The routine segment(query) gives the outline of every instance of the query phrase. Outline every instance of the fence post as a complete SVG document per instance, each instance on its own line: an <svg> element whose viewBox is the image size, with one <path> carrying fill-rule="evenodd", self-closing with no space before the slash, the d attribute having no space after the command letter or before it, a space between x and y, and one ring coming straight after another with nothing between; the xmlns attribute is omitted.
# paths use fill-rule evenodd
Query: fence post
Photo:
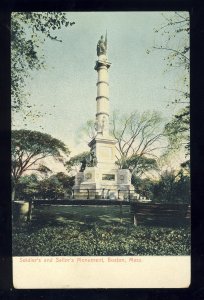
<svg viewBox="0 0 204 300"><path fill-rule="evenodd" d="M120 223L122 223L122 214L123 216L122 207L122 202L120 202Z"/></svg>
<svg viewBox="0 0 204 300"><path fill-rule="evenodd" d="M106 198L105 197L104 193L105 195L105 188L103 188L102 191L102 199Z"/></svg>
<svg viewBox="0 0 204 300"><path fill-rule="evenodd" d="M130 188L128 191L128 199L130 202Z"/></svg>
<svg viewBox="0 0 204 300"><path fill-rule="evenodd" d="M87 189L87 194L88 192L87 196L87 199L89 199L89 189Z"/></svg>
<svg viewBox="0 0 204 300"><path fill-rule="evenodd" d="M29 207L27 215L27 221L26 219L27 222L31 221L32 215L32 207L33 201L31 200L29 200Z"/></svg>
<svg viewBox="0 0 204 300"><path fill-rule="evenodd" d="M138 224L135 212L133 212L133 225L137 226Z"/></svg>
<svg viewBox="0 0 204 300"><path fill-rule="evenodd" d="M75 199L74 189L72 189L72 199Z"/></svg>
<svg viewBox="0 0 204 300"><path fill-rule="evenodd" d="M138 224L138 222L136 214L136 209L134 203L132 203L134 202L130 203L130 210L131 220L133 221L133 225L137 226Z"/></svg>
<svg viewBox="0 0 204 300"><path fill-rule="evenodd" d="M118 191L118 201L120 198L119 199L120 190L118 190Z"/></svg>

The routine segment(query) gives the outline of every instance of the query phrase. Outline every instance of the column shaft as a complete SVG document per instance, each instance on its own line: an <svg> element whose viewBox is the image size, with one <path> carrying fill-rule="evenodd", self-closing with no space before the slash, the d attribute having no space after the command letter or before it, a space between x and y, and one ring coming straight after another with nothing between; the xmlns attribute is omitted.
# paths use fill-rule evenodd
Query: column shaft
<svg viewBox="0 0 204 300"><path fill-rule="evenodd" d="M107 134L109 134L109 90L108 75L108 71L107 67L105 63L104 63L97 67L98 76L97 87L97 98L96 96L97 106L96 121L98 125L98 127L97 132L101 132Z"/></svg>

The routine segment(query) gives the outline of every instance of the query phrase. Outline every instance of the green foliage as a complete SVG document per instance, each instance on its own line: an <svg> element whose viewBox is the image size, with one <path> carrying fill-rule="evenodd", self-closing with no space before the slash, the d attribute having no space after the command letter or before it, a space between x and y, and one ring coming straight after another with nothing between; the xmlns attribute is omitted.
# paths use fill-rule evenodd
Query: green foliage
<svg viewBox="0 0 204 300"><path fill-rule="evenodd" d="M56 256L105 255L105 256L116 255L190 255L190 229L188 225L173 225L160 227L153 225L140 225L136 227L131 224L129 206L122 206L122 224L120 219L121 215L120 206L44 206L40 208L33 209L33 218L31 222L25 226L20 226L14 223L13 230L13 255L20 256L30 256L34 255L39 256Z"/></svg>
<svg viewBox="0 0 204 300"><path fill-rule="evenodd" d="M72 192L71 191L74 184L74 177L71 177L62 172L53 175L39 182L38 191L38 197L41 199L56 199L69 198Z"/></svg>
<svg viewBox="0 0 204 300"><path fill-rule="evenodd" d="M32 174L30 175L26 175L21 177L16 185L16 198L22 200L27 200L37 196L37 191L39 183L39 180L36 174Z"/></svg>
<svg viewBox="0 0 204 300"><path fill-rule="evenodd" d="M90 226L82 226L74 224L63 226L43 226L43 228L35 228L31 223L31 227L14 229L13 236L13 256L84 256L139 255L190 255L190 230L187 228L169 228L142 226L135 227L131 226L127 227L123 226L99 226L94 224Z"/></svg>
<svg viewBox="0 0 204 300"><path fill-rule="evenodd" d="M184 175L182 168L177 174L173 171L166 171L162 173L160 178L158 182L155 184L154 189L154 198L156 201L169 202L179 202L186 203L190 202L190 177L186 175Z"/></svg>
<svg viewBox="0 0 204 300"><path fill-rule="evenodd" d="M88 152L84 152L74 156L69 159L70 160L66 162L65 165L68 171L71 171L72 169L72 167L76 166L80 166L81 163L85 158L87 162L88 161L90 157L90 152L86 151Z"/></svg>
<svg viewBox="0 0 204 300"><path fill-rule="evenodd" d="M46 173L50 172L50 169L43 165L38 163L43 159L48 157L52 157L58 161L62 163L63 161L63 155L67 156L70 152L63 142L50 136L50 135L36 131L24 130L12 130L11 142L12 162L12 166L11 170L13 189L25 171L34 170L42 173Z"/></svg>
<svg viewBox="0 0 204 300"><path fill-rule="evenodd" d="M190 67L189 60L189 56L190 48L189 43L190 23L189 14L186 12L175 12L173 15L163 14L164 20L164 24L159 28L154 31L160 36L160 43L155 45L154 48L161 50L166 51L167 54L165 59L169 68L181 67L189 71ZM185 82L187 79L185 76L184 78Z"/></svg>
<svg viewBox="0 0 204 300"><path fill-rule="evenodd" d="M68 21L65 13L59 12L13 12L11 19L11 85L12 107L13 111L18 111L23 108L23 105L27 96L25 92L26 78L31 77L31 70L39 70L45 66L45 59L42 50L42 46L46 38L56 41L60 41L54 33L55 30L58 30L62 27L72 26L75 23ZM28 110L32 106L27 106ZM28 112L31 113L32 109Z"/></svg>
<svg viewBox="0 0 204 300"><path fill-rule="evenodd" d="M151 170L156 170L157 168L157 164L156 160L152 158L148 158L144 156L140 156L136 154L133 155L125 159L120 159L120 160L116 162L122 169L129 169L132 174L137 174L137 176L140 176L147 172Z"/></svg>
<svg viewBox="0 0 204 300"><path fill-rule="evenodd" d="M56 158L61 156L60 151L61 151L66 154L69 154L69 150L66 147L64 143L48 134L36 131L25 130L21 129L23 130L13 130L12 133L12 139L11 137L12 144L12 154L21 156L25 153L28 153L32 155L32 156L36 156L42 154L46 156L50 155Z"/></svg>
<svg viewBox="0 0 204 300"><path fill-rule="evenodd" d="M59 173L51 175L50 177L43 179L39 180L35 174L27 175L21 177L19 181L16 185L16 198L18 199L25 200L37 198L38 199L57 199L70 198L70 196L72 192L72 188L74 184L74 177L71 177L62 172L59 172Z"/></svg>
<svg viewBox="0 0 204 300"><path fill-rule="evenodd" d="M165 133L169 139L171 147L175 149L179 149L180 148L184 145L186 149L186 156L190 154L190 108L191 107L187 106L186 107L180 110L173 118L170 122L166 124L165 129Z"/></svg>
<svg viewBox="0 0 204 300"><path fill-rule="evenodd" d="M154 197L154 193L155 181L152 180L148 178L142 178L135 175L133 175L131 181L132 184L134 185L136 192L142 196L152 200Z"/></svg>
<svg viewBox="0 0 204 300"><path fill-rule="evenodd" d="M186 160L188 161L184 161L181 165L181 167L185 173L189 176L190 176L190 160Z"/></svg>
<svg viewBox="0 0 204 300"><path fill-rule="evenodd" d="M177 80L177 82L181 82L182 86L178 89L173 89L176 93L176 98L172 100L172 103L177 104L183 104L184 108L179 110L175 116L172 119L166 126L165 131L166 135L169 139L170 144L169 149L182 149L183 145L185 146L186 152L187 157L190 152L190 108L189 103L190 99L189 84L190 60L189 56L190 52L189 38L190 28L190 22L189 13L185 12L175 12L173 16L168 16L168 14L164 14L165 24L160 28L154 31L160 36L160 41L152 48L164 51L167 53L166 57L164 59L166 62L168 70L176 70L175 76L181 76Z"/></svg>
<svg viewBox="0 0 204 300"><path fill-rule="evenodd" d="M183 168L176 172L175 170L167 171L162 172L158 180L153 180L147 177L146 178L142 178L138 176L133 174L131 181L135 188L136 192L143 196L156 202L182 203L190 203L190 180L189 171L188 167L189 161L188 161L183 164Z"/></svg>

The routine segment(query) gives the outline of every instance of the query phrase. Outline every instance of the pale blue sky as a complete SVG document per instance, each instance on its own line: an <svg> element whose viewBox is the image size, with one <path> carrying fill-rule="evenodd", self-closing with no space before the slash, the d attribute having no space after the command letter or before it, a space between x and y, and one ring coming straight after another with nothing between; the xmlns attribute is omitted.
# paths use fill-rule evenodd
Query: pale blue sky
<svg viewBox="0 0 204 300"><path fill-rule="evenodd" d="M178 74L179 70L170 71L165 74L166 64L163 59L166 53L159 51L153 51L148 55L146 51L152 48L155 42L160 42L160 37L154 33L154 28L160 27L165 22L161 12L87 12L67 13L69 21L76 21L74 26L62 29L56 33L63 43L47 40L44 49L47 66L46 70L41 70L33 73L33 80L28 82L28 89L30 93L29 102L33 104L43 112L50 112L46 116L29 124L28 129L39 130L39 125L43 126L45 132L65 142L73 150L80 151L84 145L75 145L75 137L79 128L89 119L94 119L96 111L96 92L97 72L93 69L97 58L96 51L96 44L101 35L108 31L108 58L112 64L109 72L110 94L110 111L117 109L123 112L154 110L160 110L166 119L170 118L178 108L173 106L167 108L168 101L174 100L175 93L164 88L164 86L179 89L181 84ZM23 128L19 115L14 120L18 128ZM173 14L167 11L168 15Z"/></svg>

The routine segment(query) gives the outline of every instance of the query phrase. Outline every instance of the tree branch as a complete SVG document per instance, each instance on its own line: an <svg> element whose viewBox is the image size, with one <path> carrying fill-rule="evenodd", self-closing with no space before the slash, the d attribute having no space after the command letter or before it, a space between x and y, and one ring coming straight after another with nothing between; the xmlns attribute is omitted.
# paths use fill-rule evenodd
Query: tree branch
<svg viewBox="0 0 204 300"><path fill-rule="evenodd" d="M34 164L39 160L40 160L46 157L53 156L51 155L45 155L43 156L42 156L36 159L31 163L28 165L27 164L27 169ZM24 169L24 171L25 171L25 170Z"/></svg>
<svg viewBox="0 0 204 300"><path fill-rule="evenodd" d="M183 58L189 62L191 60L189 58L184 55L184 54L177 50L165 47L160 46L162 47L157 47L155 46L152 48L160 50L164 50L171 51L177 53L177 54L183 56L181 57L185 57Z"/></svg>

